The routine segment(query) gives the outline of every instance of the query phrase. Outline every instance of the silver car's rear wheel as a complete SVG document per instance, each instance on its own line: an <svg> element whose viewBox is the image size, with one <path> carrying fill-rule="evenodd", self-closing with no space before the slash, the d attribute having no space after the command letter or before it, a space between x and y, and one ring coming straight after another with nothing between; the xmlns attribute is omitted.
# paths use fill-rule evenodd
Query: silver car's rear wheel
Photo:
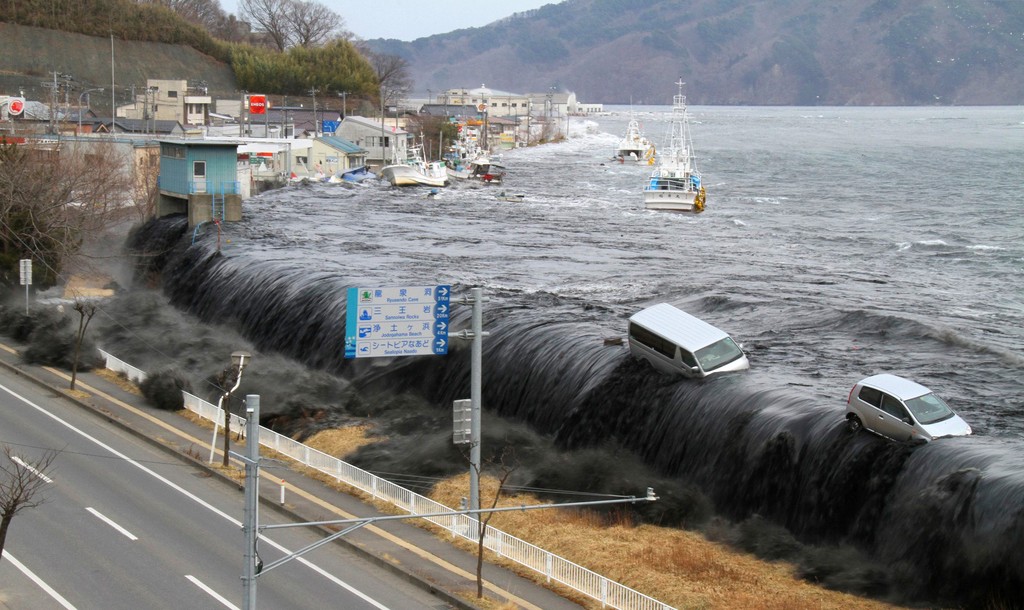
<svg viewBox="0 0 1024 610"><path fill-rule="evenodd" d="M848 430L852 433L856 433L863 429L863 425L861 421L858 416L850 414L847 418L847 426Z"/></svg>

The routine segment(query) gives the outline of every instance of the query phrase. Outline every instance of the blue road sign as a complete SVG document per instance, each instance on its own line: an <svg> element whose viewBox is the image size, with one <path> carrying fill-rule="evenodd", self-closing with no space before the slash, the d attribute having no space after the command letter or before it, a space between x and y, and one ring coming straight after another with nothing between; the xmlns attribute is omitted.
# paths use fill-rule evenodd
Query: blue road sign
<svg viewBox="0 0 1024 610"><path fill-rule="evenodd" d="M448 330L450 310L450 286L446 285L401 287L348 288L344 358L385 357L446 354L448 349Z"/></svg>

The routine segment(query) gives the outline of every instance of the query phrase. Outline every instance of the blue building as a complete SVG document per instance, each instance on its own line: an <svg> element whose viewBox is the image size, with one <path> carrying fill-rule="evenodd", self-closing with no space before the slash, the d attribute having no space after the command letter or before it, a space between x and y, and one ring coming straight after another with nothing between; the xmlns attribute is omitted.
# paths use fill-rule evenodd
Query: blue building
<svg viewBox="0 0 1024 610"><path fill-rule="evenodd" d="M158 217L174 214L187 214L190 227L212 221L239 221L242 217L242 191L238 174L238 142L199 140L160 140L160 167L156 213Z"/></svg>

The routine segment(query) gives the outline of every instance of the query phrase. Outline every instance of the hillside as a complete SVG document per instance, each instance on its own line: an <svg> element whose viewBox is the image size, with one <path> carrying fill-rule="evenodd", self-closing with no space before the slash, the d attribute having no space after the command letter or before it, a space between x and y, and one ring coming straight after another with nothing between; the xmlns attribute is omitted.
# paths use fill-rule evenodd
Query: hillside
<svg viewBox="0 0 1024 610"><path fill-rule="evenodd" d="M50 94L44 83L52 82L54 71L72 76L82 89L102 86L106 93L92 95L92 105L100 112L108 112L110 104L111 60L111 43L110 39L0 22L0 40L4 41L5 50L0 78L0 91L11 92L22 90L29 99L47 100ZM147 79L185 79L191 81L206 81L212 95L234 97L238 88L231 68L189 47L161 43L114 40L114 76L118 91L118 104L130 101L130 88L144 89ZM10 48L17 52L6 52Z"/></svg>
<svg viewBox="0 0 1024 610"><path fill-rule="evenodd" d="M369 48L402 56L409 62L418 92L456 87L489 87L517 92L559 90L574 91L583 102L668 104L675 89L672 83L682 76L690 103L752 105L1019 105L1024 98L1024 62L1020 61L1024 38L1024 2L991 0L833 0L688 0L570 0L512 16L484 27L466 29L412 41L368 40Z"/></svg>

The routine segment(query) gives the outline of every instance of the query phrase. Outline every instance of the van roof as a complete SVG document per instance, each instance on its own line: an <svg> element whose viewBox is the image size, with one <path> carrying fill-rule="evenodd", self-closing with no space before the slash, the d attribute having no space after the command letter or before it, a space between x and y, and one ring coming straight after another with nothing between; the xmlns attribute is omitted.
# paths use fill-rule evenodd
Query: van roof
<svg viewBox="0 0 1024 610"><path fill-rule="evenodd" d="M863 379L858 383L887 392L903 400L911 399L931 393L929 389L922 385L908 379L891 374L886 373L876 375Z"/></svg>
<svg viewBox="0 0 1024 610"><path fill-rule="evenodd" d="M667 303L662 303L644 309L630 317L630 322L635 323L663 337L692 352L707 346L729 336L727 333Z"/></svg>

